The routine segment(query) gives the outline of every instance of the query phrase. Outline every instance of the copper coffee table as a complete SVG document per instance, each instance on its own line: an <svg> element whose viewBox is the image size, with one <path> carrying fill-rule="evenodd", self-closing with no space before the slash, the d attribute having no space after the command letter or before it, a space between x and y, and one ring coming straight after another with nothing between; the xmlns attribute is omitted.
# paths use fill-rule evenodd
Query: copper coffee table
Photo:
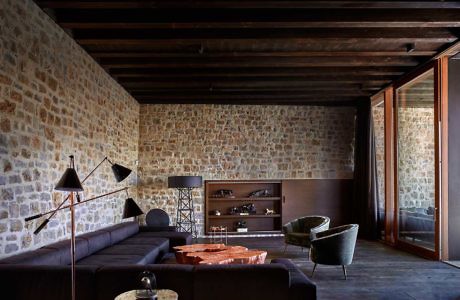
<svg viewBox="0 0 460 300"><path fill-rule="evenodd" d="M253 250L248 250L248 248L241 246L227 246L224 244L192 244L194 245L177 246L173 248L176 250L176 261L181 264L190 264L194 265L203 264L263 264L267 255L267 251Z"/></svg>

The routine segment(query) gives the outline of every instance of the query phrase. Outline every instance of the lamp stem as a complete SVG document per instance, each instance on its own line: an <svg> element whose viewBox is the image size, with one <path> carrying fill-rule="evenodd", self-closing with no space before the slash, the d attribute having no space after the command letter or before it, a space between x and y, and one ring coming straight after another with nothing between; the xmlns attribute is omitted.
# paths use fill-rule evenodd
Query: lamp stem
<svg viewBox="0 0 460 300"><path fill-rule="evenodd" d="M72 300L76 300L76 290L75 285L76 279L75 274L76 276L75 263L75 230L76 232L75 223L75 213L73 192L71 192L69 196L70 196L70 200L71 222L71 273L72 271L71 278Z"/></svg>

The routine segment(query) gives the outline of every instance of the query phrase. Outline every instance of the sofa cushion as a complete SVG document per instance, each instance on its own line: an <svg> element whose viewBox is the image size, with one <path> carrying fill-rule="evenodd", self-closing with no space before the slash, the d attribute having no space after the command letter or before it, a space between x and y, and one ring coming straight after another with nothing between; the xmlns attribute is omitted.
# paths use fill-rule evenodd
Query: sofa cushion
<svg viewBox="0 0 460 300"><path fill-rule="evenodd" d="M0 264L14 264L35 265L59 265L61 262L61 253L53 249L49 249L42 248L35 250L26 252L16 255L0 260Z"/></svg>
<svg viewBox="0 0 460 300"><path fill-rule="evenodd" d="M78 261L76 265L97 265L101 266L110 265L135 264L141 265L148 264L144 256L138 255L121 254L117 255L113 254L114 255L102 255L94 254L89 256Z"/></svg>
<svg viewBox="0 0 460 300"><path fill-rule="evenodd" d="M61 241L43 247L43 249L52 249L58 252L60 259L60 265L67 265L71 263L71 257L70 252L71 244L69 239ZM84 239L76 238L75 242L75 251L76 261L89 255L88 248L88 241Z"/></svg>
<svg viewBox="0 0 460 300"><path fill-rule="evenodd" d="M94 253L111 245L111 241L110 232L108 232L102 229L94 232L91 232L80 235L76 238L82 239L86 239L88 242L88 254L90 255Z"/></svg>
<svg viewBox="0 0 460 300"><path fill-rule="evenodd" d="M134 222L126 222L102 229L101 230L109 232L111 237L111 243L112 245L117 243L139 232L139 227L138 223L133 221Z"/></svg>
<svg viewBox="0 0 460 300"><path fill-rule="evenodd" d="M118 244L121 245L146 245L153 246L159 248L159 254L162 256L167 253L169 252L169 240L165 238L153 237L138 237L136 234L135 236L128 238Z"/></svg>
<svg viewBox="0 0 460 300"><path fill-rule="evenodd" d="M42 266L20 265L0 265L0 275L1 299L45 299L66 300L71 298L71 271L70 266ZM80 300L96 299L96 271L98 267L82 266L77 266L76 271L76 298Z"/></svg>
<svg viewBox="0 0 460 300"><path fill-rule="evenodd" d="M316 285L308 279L306 275L289 259L278 258L271 261L272 264L281 264L285 266L289 271L290 279L289 300L314 299L316 299Z"/></svg>
<svg viewBox="0 0 460 300"><path fill-rule="evenodd" d="M114 245L98 252L97 255L136 255L143 256L148 264L153 263L162 258L159 256L160 248L156 246L146 245L135 245L132 244L128 245Z"/></svg>
<svg viewBox="0 0 460 300"><path fill-rule="evenodd" d="M133 236L133 238L142 237L142 238L147 237L160 237L169 239L169 251L171 252L173 251L173 247L178 246L187 245L192 243L192 234L187 232L181 232L169 231L157 232L143 231L146 230L141 228L141 232Z"/></svg>
<svg viewBox="0 0 460 300"><path fill-rule="evenodd" d="M241 300L266 299L288 299L289 275L288 271L284 266L276 264L271 265L205 265L195 266L194 271L194 299L207 300L232 300L236 299Z"/></svg>
<svg viewBox="0 0 460 300"><path fill-rule="evenodd" d="M193 300L193 266L185 265L157 265L135 266L130 266L105 266L98 270L96 277L97 291L97 300L112 300L118 295L126 291L141 288L139 274L143 271L147 270L153 273L156 278L158 289L170 289L176 291L179 295L179 299L184 300Z"/></svg>

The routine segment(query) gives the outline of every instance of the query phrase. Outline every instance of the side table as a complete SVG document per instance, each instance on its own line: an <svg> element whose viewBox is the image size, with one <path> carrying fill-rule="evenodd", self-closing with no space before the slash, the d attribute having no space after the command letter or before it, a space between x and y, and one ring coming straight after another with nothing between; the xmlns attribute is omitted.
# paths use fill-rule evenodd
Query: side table
<svg viewBox="0 0 460 300"><path fill-rule="evenodd" d="M176 300L178 299L178 295L175 291L167 289L158 289L157 291L156 289L158 300ZM136 300L136 294L137 290L132 290L123 293L119 295L114 299L116 300Z"/></svg>
<svg viewBox="0 0 460 300"><path fill-rule="evenodd" d="M211 243L223 243L227 244L228 242L228 230L226 226L212 226L210 227L211 239Z"/></svg>

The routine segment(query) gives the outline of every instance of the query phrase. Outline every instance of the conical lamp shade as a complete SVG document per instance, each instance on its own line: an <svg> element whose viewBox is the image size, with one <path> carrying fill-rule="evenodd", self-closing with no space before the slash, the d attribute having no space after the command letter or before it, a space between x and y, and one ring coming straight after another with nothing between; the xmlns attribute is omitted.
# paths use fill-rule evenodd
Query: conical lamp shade
<svg viewBox="0 0 460 300"><path fill-rule="evenodd" d="M120 182L130 175L131 171L132 170L118 164L113 164L111 168L118 183L119 182Z"/></svg>
<svg viewBox="0 0 460 300"><path fill-rule="evenodd" d="M55 190L72 192L76 192L83 191L83 188L76 172L75 169L71 168L67 168L65 172L57 184L55 188Z"/></svg>
<svg viewBox="0 0 460 300"><path fill-rule="evenodd" d="M133 217L138 216L143 214L143 212L135 202L132 198L127 198L129 199L126 199L123 212L123 219Z"/></svg>

